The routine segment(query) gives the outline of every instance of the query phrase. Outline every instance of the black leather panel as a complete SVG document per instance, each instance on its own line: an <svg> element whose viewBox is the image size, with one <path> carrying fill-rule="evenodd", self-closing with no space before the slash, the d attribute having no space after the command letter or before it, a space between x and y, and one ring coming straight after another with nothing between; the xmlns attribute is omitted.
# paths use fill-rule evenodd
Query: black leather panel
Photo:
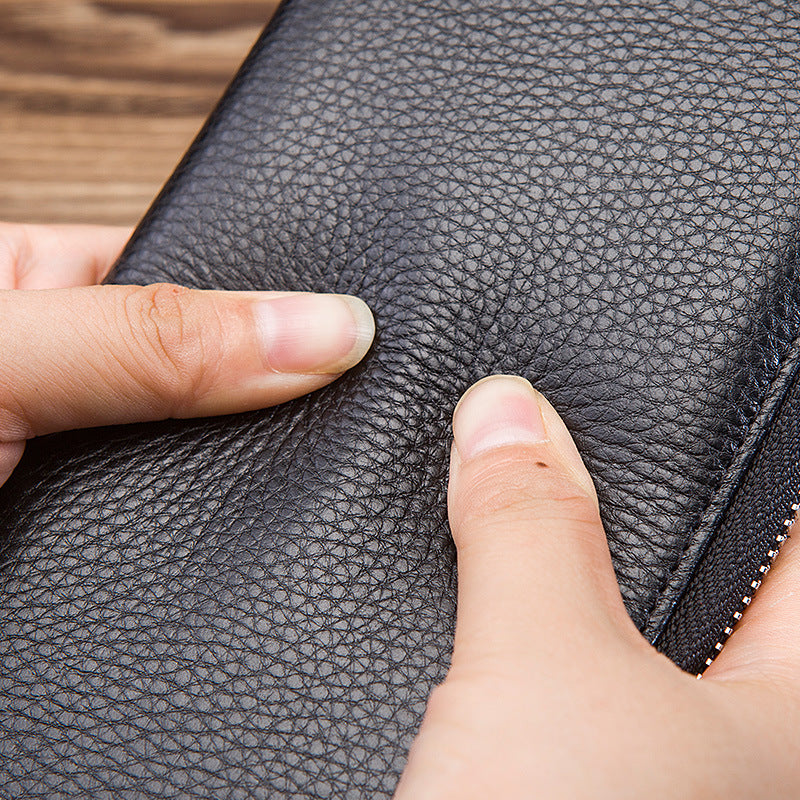
<svg viewBox="0 0 800 800"><path fill-rule="evenodd" d="M523 374L548 395L568 423L597 482L614 562L628 609L640 627L656 625L650 612L673 602L661 595L678 563L700 548L693 536L798 331L792 276L782 268L797 196L798 12L783 3L584 2L516 3L291 0L282 10L130 245L115 275L116 282L174 281L201 287L320 290L359 293L375 311L379 338L363 365L329 388L281 408L224 420L170 423L50 437L35 444L0 497L0 522L5 538L0 640L3 777L14 792L144 796L385 797L390 794L431 687L445 675L451 639L456 577L444 506L450 414L460 393L475 379L499 371Z"/></svg>

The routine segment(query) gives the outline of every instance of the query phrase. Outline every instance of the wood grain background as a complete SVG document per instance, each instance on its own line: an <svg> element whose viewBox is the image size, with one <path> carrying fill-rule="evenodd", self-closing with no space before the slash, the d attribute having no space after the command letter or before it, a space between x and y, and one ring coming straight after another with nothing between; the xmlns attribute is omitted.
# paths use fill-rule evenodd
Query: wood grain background
<svg viewBox="0 0 800 800"><path fill-rule="evenodd" d="M61 0L0 0L0 219L36 222L88 222L134 224L141 216L206 117L277 4L277 0Z"/></svg>

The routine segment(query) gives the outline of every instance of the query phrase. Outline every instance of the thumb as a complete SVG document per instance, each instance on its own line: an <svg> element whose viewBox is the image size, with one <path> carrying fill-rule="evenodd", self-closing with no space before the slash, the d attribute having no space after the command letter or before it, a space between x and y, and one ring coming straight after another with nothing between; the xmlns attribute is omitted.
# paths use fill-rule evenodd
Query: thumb
<svg viewBox="0 0 800 800"><path fill-rule="evenodd" d="M319 388L359 361L370 346L375 326L366 304L353 297L296 293L198 291L164 284L149 286L102 286L42 291L0 291L0 318L4 332L0 340L0 443L19 442L33 436L71 428L149 420L231 413L269 406Z"/></svg>
<svg viewBox="0 0 800 800"><path fill-rule="evenodd" d="M549 403L522 378L495 375L474 385L464 396L455 410L449 498L450 522L458 553L458 614L452 669L486 663L529 663L526 655L549 664L571 661L610 636L642 642L624 608L611 562L593 485L564 423Z"/></svg>

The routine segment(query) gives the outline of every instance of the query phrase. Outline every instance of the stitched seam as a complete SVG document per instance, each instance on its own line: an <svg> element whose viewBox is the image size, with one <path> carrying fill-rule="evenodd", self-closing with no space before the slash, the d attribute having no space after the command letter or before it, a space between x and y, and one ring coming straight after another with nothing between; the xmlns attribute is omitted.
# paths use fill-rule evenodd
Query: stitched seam
<svg viewBox="0 0 800 800"><path fill-rule="evenodd" d="M782 374L784 366L800 353L800 333L791 342L776 367L774 377L762 401L758 406L753 419L741 443L734 453L729 466L723 473L713 494L701 513L699 522L682 547L673 565L662 580L653 602L649 606L646 617L645 630L649 629L652 624L654 612L660 607L670 583L684 562L688 551L698 543L702 548L696 559L695 570L700 564L706 548L718 532L720 524L732 506L744 476L750 468L767 432L783 406L787 390L798 373L800 359L786 376ZM698 538L704 526L705 518L713 507L721 502L720 508L704 542L700 542ZM694 576L694 570L674 598L674 608L684 595ZM664 615L664 619L652 639L656 641L672 616L671 611ZM762 419L762 414L771 401L775 401L775 407L767 419ZM737 463L748 446L750 451L741 463ZM732 476L736 478L731 481L727 480Z"/></svg>

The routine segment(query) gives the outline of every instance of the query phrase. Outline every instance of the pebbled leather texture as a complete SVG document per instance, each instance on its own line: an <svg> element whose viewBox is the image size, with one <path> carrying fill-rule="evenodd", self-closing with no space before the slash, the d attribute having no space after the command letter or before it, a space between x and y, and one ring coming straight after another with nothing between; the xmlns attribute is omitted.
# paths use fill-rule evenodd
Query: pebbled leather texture
<svg viewBox="0 0 800 800"><path fill-rule="evenodd" d="M523 374L548 395L566 420L596 481L620 587L632 618L650 637L684 641L671 616L719 525L703 523L723 487L737 487L759 443L753 426L765 401L783 390L781 365L798 333L797 281L788 264L796 236L799 10L789 4L748 0L486 3L475 0L291 0L282 6L189 153L135 234L114 275L115 282L172 281L195 287L352 292L374 308L379 338L363 365L321 392L279 408L225 419L154 424L66 434L36 441L0 496L2 604L0 608L0 784L5 797L390 797L431 688L446 672L453 628L456 576L444 505L451 413L459 394L477 378L499 371ZM704 607L715 624L727 611Z"/></svg>

